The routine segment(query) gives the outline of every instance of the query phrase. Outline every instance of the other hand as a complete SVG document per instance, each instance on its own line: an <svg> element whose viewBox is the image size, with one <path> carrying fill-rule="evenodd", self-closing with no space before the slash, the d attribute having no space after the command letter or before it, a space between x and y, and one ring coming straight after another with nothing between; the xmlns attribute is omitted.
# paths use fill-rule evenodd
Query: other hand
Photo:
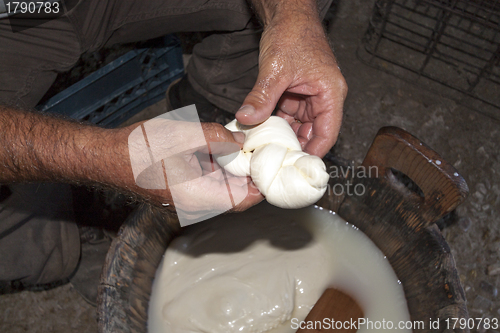
<svg viewBox="0 0 500 333"><path fill-rule="evenodd" d="M323 158L336 141L341 125L344 99L347 93L347 86L344 78L340 71L317 14L304 15L284 16L277 15L265 26L260 43L259 74L255 85L245 100L242 107L235 116L239 122L249 125L257 124L267 119L277 105L277 115L285 119L290 123L298 138L304 151Z"/></svg>

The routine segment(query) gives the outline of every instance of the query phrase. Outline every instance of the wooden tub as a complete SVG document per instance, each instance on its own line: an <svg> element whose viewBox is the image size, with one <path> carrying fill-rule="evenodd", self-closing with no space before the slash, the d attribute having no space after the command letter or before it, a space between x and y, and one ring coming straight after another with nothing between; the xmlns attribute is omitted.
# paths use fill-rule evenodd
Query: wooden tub
<svg viewBox="0 0 500 333"><path fill-rule="evenodd" d="M385 254L403 285L412 321L440 320L439 331L446 331L446 318L468 318L465 297L449 247L440 232L435 222L458 206L467 197L468 189L466 183L453 167L427 146L403 130L393 127L385 127L380 130L366 156L363 165L367 171L372 167L372 177L356 177L356 172L345 165L329 164L338 171L342 166L347 175L330 179L329 190L317 205L336 212L344 219L362 230ZM99 287L98 312L99 332L147 332L147 322L148 304L155 272L169 243L181 230L176 215L145 204L134 212L123 225L117 238L113 241L104 266ZM365 189L363 195L336 195L334 189L337 184L354 187L361 183ZM414 191L405 186L395 174L403 174L413 181ZM436 332L426 326L423 332ZM374 177L374 167L377 167L378 177ZM455 328L454 332L469 332Z"/></svg>

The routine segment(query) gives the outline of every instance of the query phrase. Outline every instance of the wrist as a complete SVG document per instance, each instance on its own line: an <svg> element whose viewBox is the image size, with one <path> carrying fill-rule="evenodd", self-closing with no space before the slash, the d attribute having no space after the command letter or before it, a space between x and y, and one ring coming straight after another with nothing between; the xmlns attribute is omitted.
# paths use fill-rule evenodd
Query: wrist
<svg viewBox="0 0 500 333"><path fill-rule="evenodd" d="M293 23L308 22L310 23L315 21L320 22L316 0L273 0L269 1L263 0L251 0L251 2L257 15L263 23L264 28L277 23Z"/></svg>
<svg viewBox="0 0 500 333"><path fill-rule="evenodd" d="M127 139L128 137L126 129L100 129L92 130L92 138L81 138L77 147L78 152L82 155L85 161L79 169L83 181L104 184L108 186L121 188L125 189L130 188L133 183L133 176L131 170L127 145Z"/></svg>
<svg viewBox="0 0 500 333"><path fill-rule="evenodd" d="M278 47L300 47L303 52L304 47L308 48L319 49L325 48L330 49L327 37L318 14L315 1L304 1L308 3L311 2L308 6L301 6L297 2L303 3L300 1L293 1L290 4L285 2L281 8L274 10L274 14L270 20L264 25L263 35L261 40L261 46L269 47L271 45L263 45L262 42L270 37L274 43L278 43ZM300 46L296 43L299 42Z"/></svg>
<svg viewBox="0 0 500 333"><path fill-rule="evenodd" d="M112 168L108 168L103 175L106 179L105 182L110 185L118 188L119 191L132 195L142 201L146 201L157 206L164 207L174 208L173 200L167 184L165 180L165 189L154 189L144 188L138 185L132 167L132 163L130 158L129 141L130 134L142 124L137 123L127 127L114 130L110 139L114 148L112 153L107 155ZM150 160L144 162L149 166Z"/></svg>

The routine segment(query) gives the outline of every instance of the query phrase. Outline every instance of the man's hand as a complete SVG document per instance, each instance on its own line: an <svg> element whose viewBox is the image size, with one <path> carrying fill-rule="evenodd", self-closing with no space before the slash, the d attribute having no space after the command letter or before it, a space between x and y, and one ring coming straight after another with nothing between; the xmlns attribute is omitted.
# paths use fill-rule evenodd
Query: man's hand
<svg viewBox="0 0 500 333"><path fill-rule="evenodd" d="M28 112L0 106L0 183L50 181L105 186L145 200L160 207L166 204L172 209L176 203L188 215L193 217L203 215L206 210L220 209L220 195L228 193L229 187L237 194L249 183L247 196L232 211L242 211L261 201L263 197L247 177L233 178L219 174L211 174L216 168L215 162L211 161L208 153L214 154L223 153L224 143L228 143L239 148L243 139L220 125L208 123L201 125L203 130L200 141L205 146L186 149L186 143L193 139L192 125L181 122L172 125L160 134L159 144L172 158L165 161L164 168L174 170L176 178L167 182L162 178L163 186L158 189L148 189L138 185L132 169L129 151L129 134L141 124L117 129L106 129L53 117L35 112ZM182 189L174 202L170 188L172 184ZM183 187L184 180L191 181Z"/></svg>
<svg viewBox="0 0 500 333"><path fill-rule="evenodd" d="M171 120L160 116L141 124L136 124L130 127L131 131L128 137L129 152L136 184L141 188L136 190L150 196L152 200L165 205L174 205L182 223L193 223L220 214L229 210L234 211L245 210L261 201L263 197L248 177L236 177L224 171L215 160L215 156L238 153L243 146L244 134L239 132L233 133L217 123L205 123Z"/></svg>
<svg viewBox="0 0 500 333"><path fill-rule="evenodd" d="M347 93L347 85L339 69L324 32L317 11L315 0L269 1L253 0L257 13L264 23L264 30L260 44L259 73L256 84L245 100L242 107L235 116L239 122L249 125L257 124L267 119L278 105L277 115L282 117L290 123L301 143L303 149L308 153L323 157L336 141L341 126L343 103Z"/></svg>

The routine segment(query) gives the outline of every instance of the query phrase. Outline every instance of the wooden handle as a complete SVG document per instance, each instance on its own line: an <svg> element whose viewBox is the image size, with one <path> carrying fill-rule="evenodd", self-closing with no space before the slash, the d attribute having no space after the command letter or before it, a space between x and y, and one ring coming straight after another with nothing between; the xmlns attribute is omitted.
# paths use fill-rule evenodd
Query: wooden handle
<svg viewBox="0 0 500 333"><path fill-rule="evenodd" d="M367 154L363 163L364 168L378 167L378 177L384 177L391 182L395 182L394 177L390 177L391 173L391 168L399 171L406 175L419 186L423 193L423 198L415 196L411 199L416 200L425 219L431 224L457 207L466 197L468 193L468 187L463 177L459 175L456 169L418 139L402 129L395 127L385 127L380 129Z"/></svg>
<svg viewBox="0 0 500 333"><path fill-rule="evenodd" d="M332 323L331 319L341 323L353 321L357 323L359 318L365 317L362 310L359 306L351 297L339 290L332 288L328 288L322 295L308 315L305 320L305 323L311 323L311 327L304 326L304 328L300 328L296 333L312 333L335 332L341 332L345 333L350 332L356 332L356 329L344 326L341 328L334 328L327 329L329 322L330 326ZM318 323L314 329L314 323L318 322L322 323L320 328ZM327 325L323 320L328 318Z"/></svg>

